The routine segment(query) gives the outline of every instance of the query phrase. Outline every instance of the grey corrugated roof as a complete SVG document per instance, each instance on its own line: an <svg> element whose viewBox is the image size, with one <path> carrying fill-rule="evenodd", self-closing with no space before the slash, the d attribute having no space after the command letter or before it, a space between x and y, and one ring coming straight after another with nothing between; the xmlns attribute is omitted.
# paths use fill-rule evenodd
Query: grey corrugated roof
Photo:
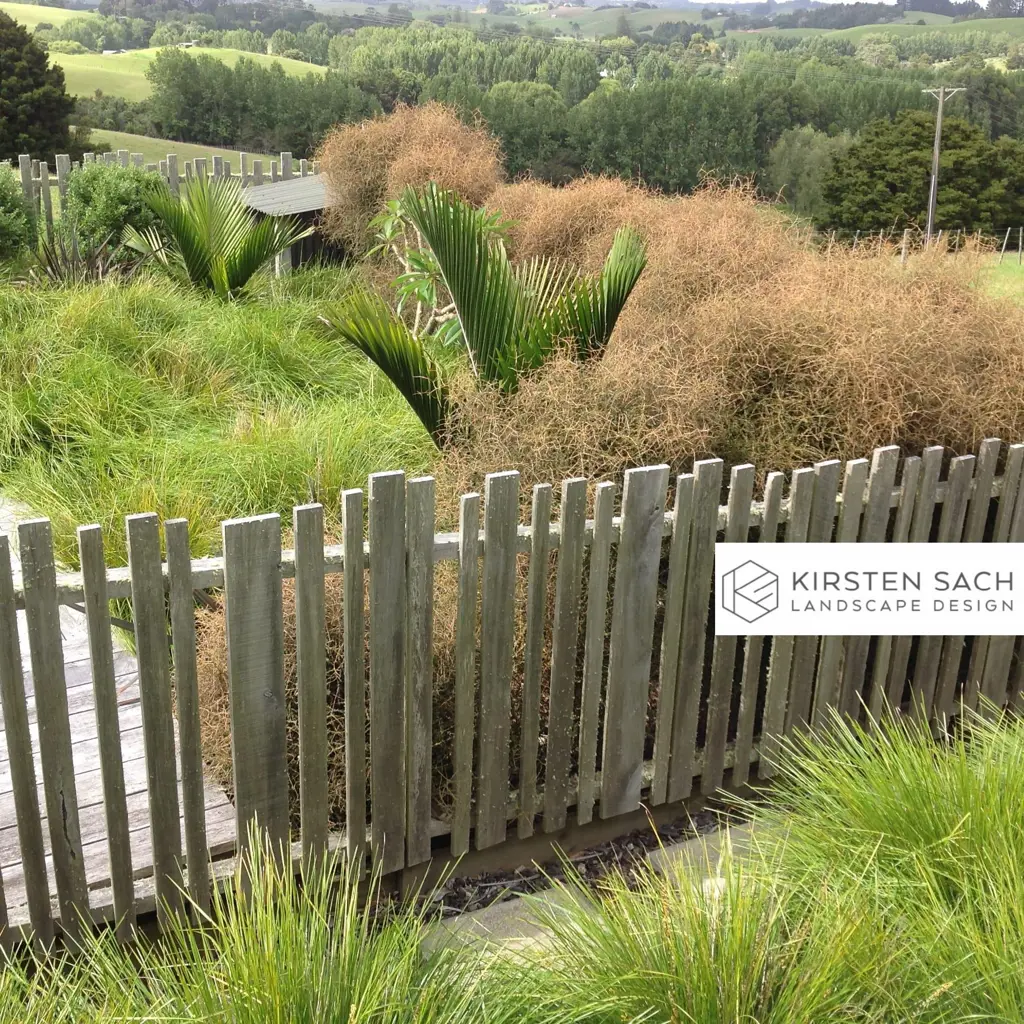
<svg viewBox="0 0 1024 1024"><path fill-rule="evenodd" d="M325 185L319 173L244 189L242 194L248 205L261 213L278 216L292 215L320 210L325 206Z"/></svg>

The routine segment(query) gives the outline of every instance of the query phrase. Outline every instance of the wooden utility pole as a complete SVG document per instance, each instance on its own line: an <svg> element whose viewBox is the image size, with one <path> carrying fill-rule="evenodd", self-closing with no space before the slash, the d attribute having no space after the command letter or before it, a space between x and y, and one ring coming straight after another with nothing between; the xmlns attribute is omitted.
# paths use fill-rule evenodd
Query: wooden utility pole
<svg viewBox="0 0 1024 1024"><path fill-rule="evenodd" d="M925 244L930 244L932 237L937 194L943 113L945 100L959 92L965 91L963 87L949 88L943 86L936 89L925 89L921 92L937 97L938 107L933 152L932 170L928 206L927 222Z"/></svg>

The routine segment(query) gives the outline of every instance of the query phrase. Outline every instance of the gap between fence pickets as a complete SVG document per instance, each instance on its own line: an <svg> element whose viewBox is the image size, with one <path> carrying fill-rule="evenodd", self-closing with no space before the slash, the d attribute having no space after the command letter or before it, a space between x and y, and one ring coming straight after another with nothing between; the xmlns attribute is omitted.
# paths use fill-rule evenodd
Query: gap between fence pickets
<svg viewBox="0 0 1024 1024"><path fill-rule="evenodd" d="M219 556L192 560L192 585L195 590L222 589L224 580L224 558ZM81 573L58 573L57 578L58 599L61 606L80 601L83 593ZM434 563L457 560L459 553L459 534L454 532L436 534L434 545ZM114 567L107 570L108 594L110 599L131 597L130 573L127 567ZM325 575L343 572L343 545L326 545L324 552ZM283 579L294 578L294 550L284 550L281 559L281 575ZM520 524L518 528L518 552L529 553L531 546L531 527ZM750 527L760 526L764 509L763 500L751 504ZM24 592L20 573L14 573L15 604L18 609L24 608ZM556 522L550 525L550 549L558 549L560 539L560 525ZM673 513L667 510L664 514L663 536L672 536ZM590 546L593 536L593 520L587 519L585 529L584 546ZM721 504L718 514L718 530L725 529L728 507ZM613 522L611 543L618 543L621 516L615 516ZM946 482L940 482L936 488L936 504L941 503L945 498ZM999 497L1004 486L1000 477L993 481L991 497ZM902 489L896 486L890 494L890 508L897 506ZM780 507L780 522L787 521L789 512L788 496ZM165 590L168 584L167 564L162 565ZM479 552L483 554L484 536L482 529L479 535ZM836 497L836 512L842 507L842 494ZM364 559L369 557L369 544L364 540Z"/></svg>

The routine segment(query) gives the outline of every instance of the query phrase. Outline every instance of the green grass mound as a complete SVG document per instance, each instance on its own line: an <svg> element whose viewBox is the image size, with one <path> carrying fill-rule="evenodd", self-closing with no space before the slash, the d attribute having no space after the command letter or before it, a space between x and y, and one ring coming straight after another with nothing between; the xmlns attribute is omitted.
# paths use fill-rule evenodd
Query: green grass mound
<svg viewBox="0 0 1024 1024"><path fill-rule="evenodd" d="M341 487L364 486L368 473L383 468L426 468L433 448L428 436L397 392L358 355L324 338L315 318L323 303L346 292L349 277L337 269L269 283L252 302L226 304L194 291L180 290L161 278L142 278L122 287L89 286L63 290L0 288L0 478L5 493L48 515L53 520L58 559L68 566L77 564L75 527L96 520L106 528L111 564L124 557L124 514L143 510L189 518L195 557L217 549L221 519L275 510L288 520L294 504L317 499L333 510Z"/></svg>

